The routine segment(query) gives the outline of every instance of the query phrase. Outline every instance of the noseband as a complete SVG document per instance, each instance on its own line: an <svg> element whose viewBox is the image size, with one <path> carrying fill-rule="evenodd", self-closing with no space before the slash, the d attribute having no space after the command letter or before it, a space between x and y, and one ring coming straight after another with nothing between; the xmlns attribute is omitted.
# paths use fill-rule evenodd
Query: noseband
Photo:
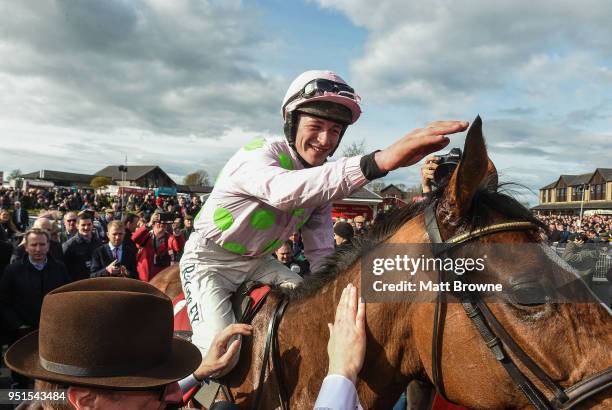
<svg viewBox="0 0 612 410"><path fill-rule="evenodd" d="M593 395L612 387L612 366L565 389L558 384L544 371L531 358L514 340L497 319L477 292L466 292L460 296L460 300L467 315L472 321L486 344L506 370L516 385L538 410L563 410L570 409ZM436 202L425 208L425 224L427 232L432 243L445 245L441 251L434 250L434 256L446 256L450 250L454 249L471 240L496 233L507 231L538 230L538 226L530 222L510 222L491 225L463 234L455 236L445 241L442 239L435 213ZM432 342L432 379L438 393L446 399L441 373L440 359L442 319L440 309L445 301L443 293L439 291L435 308ZM554 394L554 400L549 400L518 367L510 356L505 352L507 347L517 359ZM438 273L439 284L450 273L441 269ZM466 279L461 276L456 277L462 281Z"/></svg>

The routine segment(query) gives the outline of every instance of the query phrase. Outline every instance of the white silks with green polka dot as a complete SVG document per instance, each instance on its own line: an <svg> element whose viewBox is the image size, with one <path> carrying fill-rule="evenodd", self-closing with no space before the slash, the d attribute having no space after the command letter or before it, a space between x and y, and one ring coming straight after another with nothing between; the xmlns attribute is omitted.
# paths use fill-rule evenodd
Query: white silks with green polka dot
<svg viewBox="0 0 612 410"><path fill-rule="evenodd" d="M226 164L218 178L212 193L196 217L195 226L197 234L204 238L212 240L228 252L242 256L259 257L272 253L296 230L301 230L307 256L314 267L333 250L333 240L331 214L331 201L346 197L369 182L364 176L360 167L360 156L340 159L317 167L305 168L284 138L255 138L240 149Z"/></svg>

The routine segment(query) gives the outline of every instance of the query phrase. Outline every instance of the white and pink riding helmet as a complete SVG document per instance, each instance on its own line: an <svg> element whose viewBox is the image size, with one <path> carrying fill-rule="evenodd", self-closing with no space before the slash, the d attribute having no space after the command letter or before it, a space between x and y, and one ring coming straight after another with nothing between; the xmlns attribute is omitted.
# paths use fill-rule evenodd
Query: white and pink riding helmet
<svg viewBox="0 0 612 410"><path fill-rule="evenodd" d="M336 72L325 70L310 70L299 75L290 85L285 95L281 108L281 112L285 125L285 134L290 143L294 143L297 124L297 112L303 112L341 123L345 130L347 126L356 122L361 114L360 97Z"/></svg>

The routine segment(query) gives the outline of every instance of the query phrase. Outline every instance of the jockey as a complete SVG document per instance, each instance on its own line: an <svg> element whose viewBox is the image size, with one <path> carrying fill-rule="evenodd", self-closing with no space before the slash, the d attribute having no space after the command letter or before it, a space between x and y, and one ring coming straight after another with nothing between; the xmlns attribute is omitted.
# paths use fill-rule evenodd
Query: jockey
<svg viewBox="0 0 612 410"><path fill-rule="evenodd" d="M180 276L193 332L193 341L205 357L214 336L235 321L229 296L244 282L249 280L290 287L298 286L302 278L270 256L294 231L301 230L305 254L314 273L322 266L325 257L334 251L333 227L331 213L333 200L344 198L373 180L384 176L391 170L416 163L425 156L446 146L450 140L444 135L466 130L468 122L450 121L432 123L429 127L413 131L384 150L328 162L327 158L335 152L348 126L356 122L361 115L360 96L335 72L314 70L303 73L291 83L282 103L281 112L284 122L285 138L258 138L245 145L230 159L221 172L212 192L195 219L195 230L187 242L180 263Z"/></svg>

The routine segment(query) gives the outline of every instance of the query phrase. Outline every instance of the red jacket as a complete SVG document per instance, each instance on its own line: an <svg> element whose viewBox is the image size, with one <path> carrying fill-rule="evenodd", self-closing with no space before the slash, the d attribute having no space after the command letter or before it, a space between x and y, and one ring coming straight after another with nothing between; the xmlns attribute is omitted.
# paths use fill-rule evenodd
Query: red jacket
<svg viewBox="0 0 612 410"><path fill-rule="evenodd" d="M170 234L168 240L168 247L172 252L174 261L178 262L181 255L182 255L186 241L185 236L181 233L180 235Z"/></svg>
<svg viewBox="0 0 612 410"><path fill-rule="evenodd" d="M140 280L148 282L159 272L170 265L171 259L168 250L168 236L167 234L161 239L154 240L153 232L149 230L147 226L143 225L132 234L132 241L138 246L137 265L137 269ZM157 259L157 264L154 263L154 259Z"/></svg>

